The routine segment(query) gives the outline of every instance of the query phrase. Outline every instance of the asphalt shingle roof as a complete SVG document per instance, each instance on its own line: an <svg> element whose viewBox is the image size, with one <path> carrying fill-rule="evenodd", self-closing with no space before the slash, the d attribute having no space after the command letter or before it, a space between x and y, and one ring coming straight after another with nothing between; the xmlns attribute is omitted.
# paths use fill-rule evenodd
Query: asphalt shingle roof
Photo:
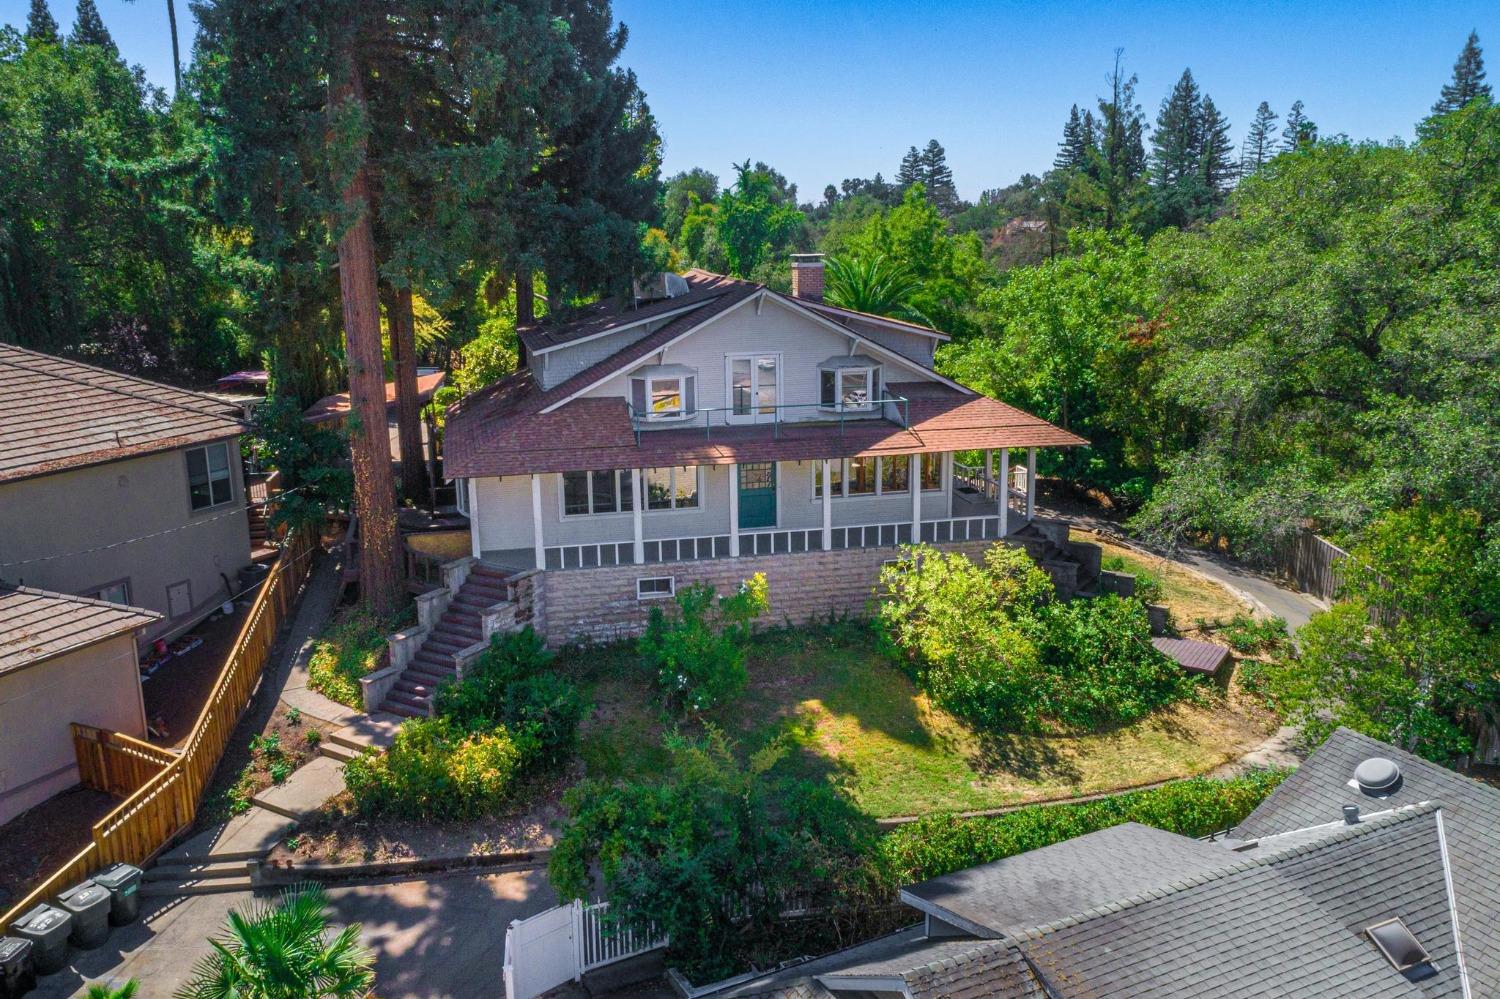
<svg viewBox="0 0 1500 999"><path fill-rule="evenodd" d="M243 432L237 407L204 395L5 344L0 344L0 483L230 437Z"/></svg>
<svg viewBox="0 0 1500 999"><path fill-rule="evenodd" d="M152 623L162 616L157 612L98 600L0 583L0 675Z"/></svg>

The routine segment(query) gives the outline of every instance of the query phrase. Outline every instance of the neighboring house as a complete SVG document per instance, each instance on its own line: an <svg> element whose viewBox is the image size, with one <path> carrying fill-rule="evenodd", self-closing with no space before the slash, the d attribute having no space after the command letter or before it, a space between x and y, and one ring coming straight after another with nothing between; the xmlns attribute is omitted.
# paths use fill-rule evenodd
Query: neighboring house
<svg viewBox="0 0 1500 999"><path fill-rule="evenodd" d="M832 307L822 301L823 264L815 254L794 260L792 294L698 270L655 278L632 300L599 302L568 323L521 330L523 369L449 408L445 442L445 473L459 480L460 507L470 518L473 556L512 573L539 570L530 589L534 615L551 641L611 637L640 629L651 602L694 582L709 581L723 591L755 572L766 572L776 618L860 611L892 547L919 540L976 553L999 537L1029 538L1043 556L1067 549L1066 528L1046 539L1033 526L1036 448L1084 445L1082 438L956 383L934 370L934 348L948 336L926 327ZM1011 489L1010 449L1026 454L1025 490ZM956 464L955 453L983 454L972 467Z"/></svg>
<svg viewBox="0 0 1500 999"><path fill-rule="evenodd" d="M1266 996L1481 997L1500 995L1500 791L1342 728L1232 832L1209 842L1129 823L908 887L900 896L925 921L918 926L759 977L742 978L696 991L701 997L927 997L931 996L1082 997L1262 997Z"/></svg>
<svg viewBox="0 0 1500 999"><path fill-rule="evenodd" d="M0 824L79 782L70 722L84 723L145 739L146 725L138 668L137 633L161 619L152 611L36 589L0 584Z"/></svg>
<svg viewBox="0 0 1500 999"><path fill-rule="evenodd" d="M320 398L303 412L303 419L310 423L341 429L346 423L351 410L350 393L342 392ZM397 410L396 383L392 381L385 384L388 433L393 460L402 461ZM433 368L419 368L417 380L417 394L419 402L424 409L432 400L434 395L446 381L446 371ZM430 452L434 438L429 419L423 418L421 432L423 448ZM418 455L419 460L426 460L431 455ZM239 371L236 376L247 374Z"/></svg>
<svg viewBox="0 0 1500 999"><path fill-rule="evenodd" d="M161 616L145 636L151 638L182 631L238 590L237 573L250 562L250 541L238 438L244 432L236 407L188 391L0 343L0 580L150 609Z"/></svg>

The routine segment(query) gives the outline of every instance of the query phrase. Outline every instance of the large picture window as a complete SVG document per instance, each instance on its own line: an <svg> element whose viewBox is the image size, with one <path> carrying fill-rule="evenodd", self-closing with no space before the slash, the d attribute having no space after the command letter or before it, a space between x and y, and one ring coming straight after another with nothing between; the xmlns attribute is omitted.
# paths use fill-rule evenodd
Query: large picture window
<svg viewBox="0 0 1500 999"><path fill-rule="evenodd" d="M645 473L647 502L646 509L651 511L698 508L699 494L698 468L694 466L676 466L672 467L647 469Z"/></svg>
<svg viewBox="0 0 1500 999"><path fill-rule="evenodd" d="M665 365L642 370L631 378L631 405L636 417L651 422L667 422L688 419L696 410L696 377L692 369L678 365Z"/></svg>
<svg viewBox="0 0 1500 999"><path fill-rule="evenodd" d="M562 502L564 516L619 513L632 511L631 471L627 470L594 470L562 473Z"/></svg>
<svg viewBox="0 0 1500 999"><path fill-rule="evenodd" d="M942 455L935 453L922 456L897 455L877 458L867 457L831 461L829 464L833 498L877 495L910 494L911 461L922 458L922 489L941 489ZM823 463L815 460L813 498L821 500Z"/></svg>
<svg viewBox="0 0 1500 999"><path fill-rule="evenodd" d="M230 502L234 498L229 460L229 448L227 441L187 450L186 457L188 474L190 506L193 511L203 510Z"/></svg>

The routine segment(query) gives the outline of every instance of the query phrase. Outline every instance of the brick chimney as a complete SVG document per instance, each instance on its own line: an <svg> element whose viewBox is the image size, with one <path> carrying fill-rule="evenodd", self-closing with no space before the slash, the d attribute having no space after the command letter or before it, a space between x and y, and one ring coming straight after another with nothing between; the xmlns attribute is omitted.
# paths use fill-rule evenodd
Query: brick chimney
<svg viewBox="0 0 1500 999"><path fill-rule="evenodd" d="M821 303L824 297L824 255L820 253L795 253L791 255L792 279L791 284L793 297Z"/></svg>

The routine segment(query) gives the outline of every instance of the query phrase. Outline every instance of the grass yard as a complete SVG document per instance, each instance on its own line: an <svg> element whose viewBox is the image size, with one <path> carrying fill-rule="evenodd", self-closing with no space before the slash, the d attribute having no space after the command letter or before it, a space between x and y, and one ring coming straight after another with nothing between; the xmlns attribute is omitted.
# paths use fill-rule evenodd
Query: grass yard
<svg viewBox="0 0 1500 999"><path fill-rule="evenodd" d="M879 818L943 811L966 811L1089 794L1205 772L1239 757L1274 729L1274 720L1247 697L1203 685L1200 702L1178 704L1138 723L1109 732L1046 737L980 733L933 705L879 652L868 627L853 624L773 633L756 639L749 660L750 685L745 695L710 718L751 750L784 733L796 746L798 766L843 780L860 808ZM609 777L656 772L661 765L660 737L669 727L658 711L629 644L567 653L558 664L581 680L594 708L580 735L580 752L589 775Z"/></svg>
<svg viewBox="0 0 1500 999"><path fill-rule="evenodd" d="M1069 533L1072 540L1089 542L1101 546L1105 560L1117 559L1123 563L1123 571L1139 575L1144 572L1155 578L1162 587L1162 602L1170 609L1175 626L1184 631L1194 630L1199 620L1210 622L1227 622L1237 614L1248 613L1251 608L1219 584L1175 563L1115 543L1102 535L1075 528Z"/></svg>

